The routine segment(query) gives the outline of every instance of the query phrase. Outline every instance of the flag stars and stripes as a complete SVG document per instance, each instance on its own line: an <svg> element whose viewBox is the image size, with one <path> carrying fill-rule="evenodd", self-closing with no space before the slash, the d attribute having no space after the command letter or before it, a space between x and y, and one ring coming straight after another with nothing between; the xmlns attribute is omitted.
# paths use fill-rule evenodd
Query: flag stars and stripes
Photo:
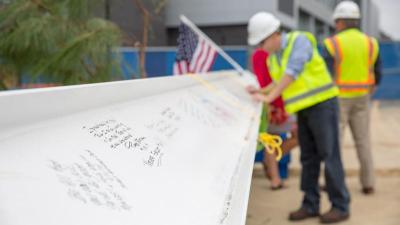
<svg viewBox="0 0 400 225"><path fill-rule="evenodd" d="M179 28L178 47L176 58L174 66L174 73L175 75L191 73L201 73L208 72L213 64L217 55L217 51L210 42L199 36L186 25L182 23Z"/></svg>

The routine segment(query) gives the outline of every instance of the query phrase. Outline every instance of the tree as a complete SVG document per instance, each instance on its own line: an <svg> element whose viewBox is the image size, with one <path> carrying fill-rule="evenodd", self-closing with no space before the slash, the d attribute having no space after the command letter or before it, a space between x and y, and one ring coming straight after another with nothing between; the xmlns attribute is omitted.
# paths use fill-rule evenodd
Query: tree
<svg viewBox="0 0 400 225"><path fill-rule="evenodd" d="M17 88L21 83L22 76L27 76L33 82L40 78L58 84L76 84L107 81L118 75L119 67L119 58L111 49L121 45L121 32L117 26L108 21L92 17L92 8L96 0L15 0L0 9L0 88L6 89L10 88L10 77L14 78Z"/></svg>
<svg viewBox="0 0 400 225"><path fill-rule="evenodd" d="M150 4L154 10L152 12L147 8L143 2L143 0L133 0L136 6L139 10L142 15L143 23L143 28L141 41L139 44L139 64L141 77L143 78L147 77L147 75L145 65L146 48L148 47L149 32L151 25L151 20L153 16L158 16L161 12L165 6L167 2L167 0L153 0Z"/></svg>

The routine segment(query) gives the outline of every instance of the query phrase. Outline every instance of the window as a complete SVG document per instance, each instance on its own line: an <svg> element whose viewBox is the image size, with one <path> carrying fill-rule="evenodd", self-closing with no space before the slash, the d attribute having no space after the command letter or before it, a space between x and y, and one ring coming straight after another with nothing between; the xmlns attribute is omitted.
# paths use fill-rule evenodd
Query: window
<svg viewBox="0 0 400 225"><path fill-rule="evenodd" d="M283 12L284 13L293 17L294 15L294 0L278 0L278 7L279 11Z"/></svg>
<svg viewBox="0 0 400 225"><path fill-rule="evenodd" d="M301 9L300 9L299 13L299 17L298 26L300 30L305 31L311 31L311 18L310 14Z"/></svg>
<svg viewBox="0 0 400 225"><path fill-rule="evenodd" d="M327 37L328 34L325 33L325 26L323 22L317 19L315 21L315 33L317 41L319 42L323 41L323 39Z"/></svg>

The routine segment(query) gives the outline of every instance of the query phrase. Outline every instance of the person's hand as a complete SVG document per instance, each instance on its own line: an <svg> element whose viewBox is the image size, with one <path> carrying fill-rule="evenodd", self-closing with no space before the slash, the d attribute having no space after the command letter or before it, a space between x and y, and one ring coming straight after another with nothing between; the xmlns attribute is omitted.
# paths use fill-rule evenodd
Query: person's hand
<svg viewBox="0 0 400 225"><path fill-rule="evenodd" d="M268 97L260 93L257 92L252 94L252 99L257 102L263 102L270 103L266 101L269 100L266 98Z"/></svg>
<svg viewBox="0 0 400 225"><path fill-rule="evenodd" d="M252 86L248 86L247 85L246 90L249 94L253 94L259 92L259 89L255 88L257 87Z"/></svg>

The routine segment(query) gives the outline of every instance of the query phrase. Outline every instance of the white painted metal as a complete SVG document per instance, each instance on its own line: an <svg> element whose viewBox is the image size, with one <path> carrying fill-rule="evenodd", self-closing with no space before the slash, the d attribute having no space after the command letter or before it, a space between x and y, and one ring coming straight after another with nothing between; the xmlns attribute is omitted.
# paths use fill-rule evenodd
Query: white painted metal
<svg viewBox="0 0 400 225"><path fill-rule="evenodd" d="M254 104L244 89L244 85L256 82L248 76L239 76L237 72L229 71L197 76L178 76L152 79L8 92L0 93L0 174L0 225L25 225L29 224L52 225L85 225L90 224L103 225L120 225L133 224L150 225L224 224L241 225L245 223L248 197L259 121L260 105Z"/></svg>

